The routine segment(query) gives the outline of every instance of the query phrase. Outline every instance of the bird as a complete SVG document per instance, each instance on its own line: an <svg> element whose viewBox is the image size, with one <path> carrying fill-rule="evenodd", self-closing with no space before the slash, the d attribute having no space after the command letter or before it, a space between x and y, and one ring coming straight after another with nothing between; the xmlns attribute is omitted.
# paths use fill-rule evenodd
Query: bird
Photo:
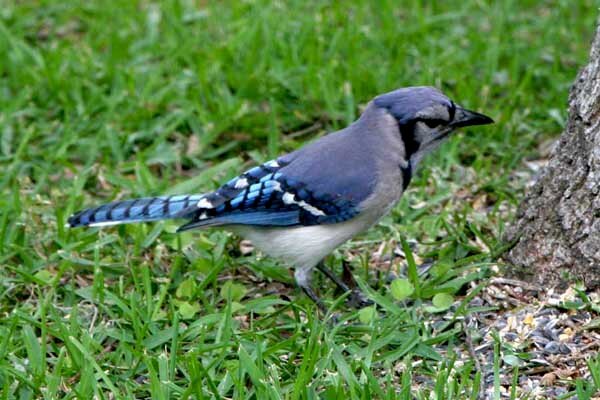
<svg viewBox="0 0 600 400"><path fill-rule="evenodd" d="M489 116L461 107L436 88L427 85L401 88L375 97L367 105L358 119L343 129L325 135L296 150L252 168L226 182L216 190L208 193L150 197L113 202L77 212L68 218L67 227L103 227L120 224L175 219L186 220L177 232L214 227L226 229L250 241L265 254L283 261L293 268L296 285L322 310L326 311L325 305L312 286L312 273L316 267L345 292L354 290L325 266L323 259L339 246L375 224L394 207L405 191L423 158L432 152L458 128L494 123Z"/></svg>

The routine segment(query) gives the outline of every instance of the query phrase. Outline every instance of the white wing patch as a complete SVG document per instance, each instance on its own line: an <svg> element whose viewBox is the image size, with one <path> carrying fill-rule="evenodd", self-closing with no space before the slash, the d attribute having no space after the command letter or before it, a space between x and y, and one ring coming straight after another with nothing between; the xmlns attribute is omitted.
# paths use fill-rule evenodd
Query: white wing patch
<svg viewBox="0 0 600 400"><path fill-rule="evenodd" d="M243 189L247 187L248 185L248 180L245 178L241 178L237 180L234 186L235 189Z"/></svg>
<svg viewBox="0 0 600 400"><path fill-rule="evenodd" d="M291 204L296 204L313 215L316 216L325 216L326 214L321 210L307 203L303 200L299 201L295 201L294 194L287 192L285 192L282 197L282 201L286 204L290 205Z"/></svg>
<svg viewBox="0 0 600 400"><path fill-rule="evenodd" d="M275 181L274 181L272 186L274 191L282 192L281 185L279 182Z"/></svg>
<svg viewBox="0 0 600 400"><path fill-rule="evenodd" d="M207 198L203 198L197 203L197 207L200 208L210 209L214 208L214 206Z"/></svg>
<svg viewBox="0 0 600 400"><path fill-rule="evenodd" d="M293 204L295 203L294 196L292 193L286 192L285 192L282 197L283 202L286 204Z"/></svg>

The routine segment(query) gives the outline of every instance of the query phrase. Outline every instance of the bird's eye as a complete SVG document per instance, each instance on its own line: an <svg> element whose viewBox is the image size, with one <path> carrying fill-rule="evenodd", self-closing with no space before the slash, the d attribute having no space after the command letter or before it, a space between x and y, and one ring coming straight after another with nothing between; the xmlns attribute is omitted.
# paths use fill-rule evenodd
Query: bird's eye
<svg viewBox="0 0 600 400"><path fill-rule="evenodd" d="M423 122L430 128L435 128L445 123L446 123L446 121L439 119L424 119Z"/></svg>

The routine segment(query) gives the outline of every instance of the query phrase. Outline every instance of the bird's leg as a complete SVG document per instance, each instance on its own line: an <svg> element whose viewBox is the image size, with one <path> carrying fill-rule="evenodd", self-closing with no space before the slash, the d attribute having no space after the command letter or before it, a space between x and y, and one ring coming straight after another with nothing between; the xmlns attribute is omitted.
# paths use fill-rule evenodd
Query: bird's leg
<svg viewBox="0 0 600 400"><path fill-rule="evenodd" d="M336 284L336 286L340 289L345 293L346 292L351 291L351 288L332 271L328 268L325 265L324 261L322 261L317 264L317 269L318 269Z"/></svg>
<svg viewBox="0 0 600 400"><path fill-rule="evenodd" d="M349 261L343 260L342 261L342 279L348 286L349 287L353 289L356 289L358 285L357 284L353 276L352 270L351 270Z"/></svg>
<svg viewBox="0 0 600 400"><path fill-rule="evenodd" d="M358 288L349 266L349 263L344 260L342 261L343 269L342 280L332 271L326 267L322 260L316 267L337 285L336 286L344 292L351 292L351 293L347 301L348 305L355 308L361 308L372 304L372 302L366 298L362 292Z"/></svg>
<svg viewBox="0 0 600 400"><path fill-rule="evenodd" d="M325 305L317 295L310 285L311 281L311 269L303 268L297 268L294 273L295 280L298 285L305 293L318 307L324 314L327 313L327 308Z"/></svg>
<svg viewBox="0 0 600 400"><path fill-rule="evenodd" d="M351 270L350 265L347 261L344 260L342 261L343 273L342 275L345 282L348 282L348 287L350 287L352 292L348 300L348 305L355 308L361 308L372 305L374 303L366 297L364 293L361 292L354 278Z"/></svg>

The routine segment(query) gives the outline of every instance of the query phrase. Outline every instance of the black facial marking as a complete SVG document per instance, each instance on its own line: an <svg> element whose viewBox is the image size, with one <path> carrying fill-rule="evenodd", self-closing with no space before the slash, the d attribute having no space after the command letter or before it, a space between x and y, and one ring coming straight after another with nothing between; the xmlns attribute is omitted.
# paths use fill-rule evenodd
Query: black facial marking
<svg viewBox="0 0 600 400"><path fill-rule="evenodd" d="M416 121L420 121L425 123L428 127L432 129L437 127L441 125L447 124L447 121L446 121L442 119L419 119Z"/></svg>
<svg viewBox="0 0 600 400"><path fill-rule="evenodd" d="M406 155L405 153L405 159L409 160L411 156L417 152L420 144L416 141L414 136L415 124L415 120L405 124L399 124L399 127L402 139L404 143Z"/></svg>
<svg viewBox="0 0 600 400"><path fill-rule="evenodd" d="M456 104L452 101L450 101L449 116L449 121L453 121L455 116L456 108Z"/></svg>

